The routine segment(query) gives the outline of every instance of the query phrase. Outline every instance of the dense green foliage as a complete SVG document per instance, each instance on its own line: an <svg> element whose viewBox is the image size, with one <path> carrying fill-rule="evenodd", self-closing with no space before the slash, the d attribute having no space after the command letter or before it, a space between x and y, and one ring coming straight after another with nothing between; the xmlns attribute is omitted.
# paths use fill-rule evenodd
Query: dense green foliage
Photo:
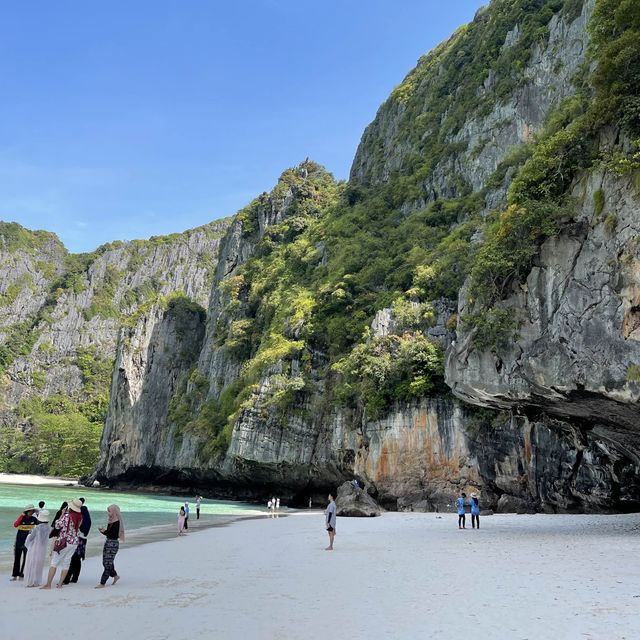
<svg viewBox="0 0 640 640"><path fill-rule="evenodd" d="M43 398L33 398L21 402L16 411L20 420L29 426L24 431L8 427L0 427L0 466L4 471L16 473L43 473L68 477L77 477L92 470L99 455L99 444L102 431L102 422L93 422L80 410L73 399L60 395Z"/></svg>

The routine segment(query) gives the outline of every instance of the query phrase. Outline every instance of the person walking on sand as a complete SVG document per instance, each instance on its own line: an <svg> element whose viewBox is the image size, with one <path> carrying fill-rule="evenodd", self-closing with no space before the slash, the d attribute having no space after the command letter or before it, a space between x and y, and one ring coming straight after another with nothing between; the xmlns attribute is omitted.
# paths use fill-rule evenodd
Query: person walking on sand
<svg viewBox="0 0 640 640"><path fill-rule="evenodd" d="M188 501L187 503L186 501L184 504L185 517L185 521L184 526L185 530L188 530L188 522L190 510Z"/></svg>
<svg viewBox="0 0 640 640"><path fill-rule="evenodd" d="M329 503L325 511L326 519L326 528L329 538L329 546L324 550L333 550L333 545L336 532L336 506L333 495L329 493L328 499Z"/></svg>
<svg viewBox="0 0 640 640"><path fill-rule="evenodd" d="M91 517L88 509L85 504L85 499L82 497L78 498L82 504L81 510L82 520L79 530L78 537L78 545L71 559L69 570L63 582L66 585L73 583L77 583L80 575L82 561L85 559L87 539L91 526Z"/></svg>
<svg viewBox="0 0 640 640"><path fill-rule="evenodd" d="M186 516L186 513L183 506L181 506L178 515L177 520L178 518L178 536L180 536L184 535L184 528Z"/></svg>
<svg viewBox="0 0 640 640"><path fill-rule="evenodd" d="M113 585L115 585L120 578L115 569L114 561L119 548L119 542L125 540L125 528L123 519L118 505L112 504L107 509L108 523L106 529L101 527L99 530L106 538L103 550L103 572L99 583L95 588L104 588L109 577L113 578Z"/></svg>
<svg viewBox="0 0 640 640"><path fill-rule="evenodd" d="M198 496L196 499L196 508L197 520L199 520L200 516L200 508L201 506L202 496Z"/></svg>
<svg viewBox="0 0 640 640"><path fill-rule="evenodd" d="M48 544L49 532L48 519L49 521L49 513L47 509L40 508L36 517L38 523L26 538L25 545L28 550L27 558L25 566L25 587L37 587L41 585L43 580L42 576Z"/></svg>
<svg viewBox="0 0 640 640"><path fill-rule="evenodd" d="M55 524L55 528L59 530L59 534L53 546L53 549L47 582L41 589L50 589L58 567L61 569L61 574L58 582L56 586L62 589L64 579L68 571L71 559L77 547L78 541L78 534L82 519L81 510L82 504L79 499L74 499L69 504Z"/></svg>
<svg viewBox="0 0 640 640"><path fill-rule="evenodd" d="M457 507L458 519L458 523L459 529L465 529L465 502L466 494L462 491L456 502Z"/></svg>
<svg viewBox="0 0 640 640"><path fill-rule="evenodd" d="M480 511L479 501L477 493L473 492L471 495L470 504L471 510L472 528L476 529L476 523L478 530L480 527L479 519Z"/></svg>
<svg viewBox="0 0 640 640"><path fill-rule="evenodd" d="M27 556L27 548L25 545L26 538L38 523L34 515L35 508L32 504L28 504L13 525L17 530L16 538L14 548L14 562L11 581L24 578L24 569Z"/></svg>

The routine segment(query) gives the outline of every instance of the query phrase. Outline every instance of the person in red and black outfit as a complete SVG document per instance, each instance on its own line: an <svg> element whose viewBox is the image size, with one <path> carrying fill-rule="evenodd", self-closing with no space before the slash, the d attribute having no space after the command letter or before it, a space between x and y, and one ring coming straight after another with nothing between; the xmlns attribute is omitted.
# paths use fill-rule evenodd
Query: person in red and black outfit
<svg viewBox="0 0 640 640"><path fill-rule="evenodd" d="M78 545L71 559L69 569L63 581L64 586L73 583L77 583L79 578L82 562L85 558L87 538L91 527L91 519L89 511L85 504L85 500L82 496L79 500L82 504L81 510L82 520L79 530L78 537Z"/></svg>
<svg viewBox="0 0 640 640"><path fill-rule="evenodd" d="M26 539L32 529L38 524L38 520L34 516L35 507L31 504L26 506L22 513L14 523L14 527L18 529L16 536L14 562L11 581L24 578L24 569L27 551L25 544Z"/></svg>

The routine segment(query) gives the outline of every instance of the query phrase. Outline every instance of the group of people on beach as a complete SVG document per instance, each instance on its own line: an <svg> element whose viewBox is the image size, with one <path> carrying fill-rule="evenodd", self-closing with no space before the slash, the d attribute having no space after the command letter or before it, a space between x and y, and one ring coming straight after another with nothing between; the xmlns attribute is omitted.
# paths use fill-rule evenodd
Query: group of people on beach
<svg viewBox="0 0 640 640"><path fill-rule="evenodd" d="M78 582L82 564L85 557L87 539L92 525L90 512L85 505L85 499L81 497L63 502L50 523L50 513L45 507L45 501L40 501L37 508L32 504L27 504L13 525L17 530L14 552L14 562L11 581L24 580L27 587L39 587L43 589L50 589L59 568L60 574L56 587L61 588L66 585ZM114 585L120 578L115 569L115 557L119 549L119 543L125 539L125 528L120 508L115 503L107 507L107 526L97 529L106 537L103 552L103 571L99 584L94 588L103 588L110 577ZM43 580L43 571L47 556L51 559L46 581ZM53 541L49 549L49 539Z"/></svg>
<svg viewBox="0 0 640 640"><path fill-rule="evenodd" d="M480 523L479 519L480 515L480 510L479 499L477 493L473 492L470 497L469 505L470 509L473 529L480 529ZM461 492L456 502L458 517L458 525L459 529L466 529L466 493Z"/></svg>
<svg viewBox="0 0 640 640"><path fill-rule="evenodd" d="M188 523L190 511L189 502L187 500L180 508L178 514L178 536L184 535L188 530ZM201 505L203 498L200 494L196 498L196 519L199 520L200 516Z"/></svg>
<svg viewBox="0 0 640 640"><path fill-rule="evenodd" d="M276 516L280 510L280 498L274 497L268 500L267 505L268 511L272 517Z"/></svg>

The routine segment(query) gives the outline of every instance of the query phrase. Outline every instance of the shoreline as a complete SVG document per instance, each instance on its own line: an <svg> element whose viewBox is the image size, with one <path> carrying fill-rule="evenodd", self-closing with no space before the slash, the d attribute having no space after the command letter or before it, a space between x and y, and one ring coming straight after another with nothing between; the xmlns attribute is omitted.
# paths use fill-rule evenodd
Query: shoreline
<svg viewBox="0 0 640 640"><path fill-rule="evenodd" d="M69 487L80 486L78 481L73 479L69 479L28 474L13 474L0 472L0 484L13 484L27 486L64 486Z"/></svg>

